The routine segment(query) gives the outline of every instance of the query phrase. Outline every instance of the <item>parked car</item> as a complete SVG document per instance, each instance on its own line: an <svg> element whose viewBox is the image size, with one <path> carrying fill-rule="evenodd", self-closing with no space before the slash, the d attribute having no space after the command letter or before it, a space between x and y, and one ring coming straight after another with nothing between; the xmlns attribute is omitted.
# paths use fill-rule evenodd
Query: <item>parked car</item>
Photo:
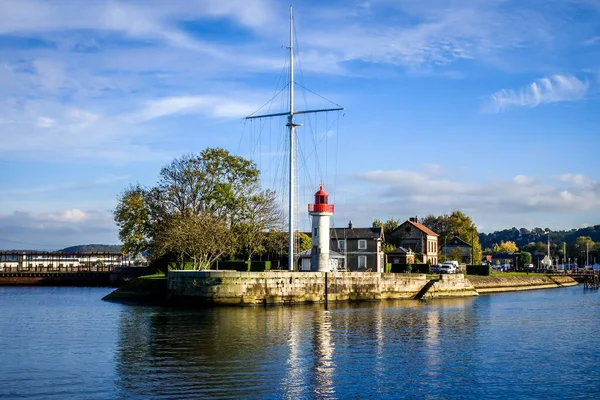
<svg viewBox="0 0 600 400"><path fill-rule="evenodd" d="M435 265L431 265L430 270L431 273L439 273L442 265L440 264L433 264Z"/></svg>
<svg viewBox="0 0 600 400"><path fill-rule="evenodd" d="M439 272L441 273L445 273L452 274L457 272L458 270L458 262L456 261L445 261L441 266Z"/></svg>
<svg viewBox="0 0 600 400"><path fill-rule="evenodd" d="M532 270L534 269L534 265L533 264L529 264L525 266L524 269L527 270Z"/></svg>

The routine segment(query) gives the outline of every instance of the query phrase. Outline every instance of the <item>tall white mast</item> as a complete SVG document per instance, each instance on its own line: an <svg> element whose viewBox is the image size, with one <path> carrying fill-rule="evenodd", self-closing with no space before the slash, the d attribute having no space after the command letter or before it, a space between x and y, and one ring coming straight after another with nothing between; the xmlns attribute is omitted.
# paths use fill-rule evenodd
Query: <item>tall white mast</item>
<svg viewBox="0 0 600 400"><path fill-rule="evenodd" d="M292 271L294 268L294 218L295 212L294 173L295 129L296 125L294 123L294 70L293 47L293 18L292 7L290 4L290 19L289 42L290 72L289 90L290 98L289 102L290 106L287 125L289 129L290 148L289 155L289 225L288 234L289 232L288 247L288 270Z"/></svg>
<svg viewBox="0 0 600 400"><path fill-rule="evenodd" d="M293 18L292 5L290 8L289 46L290 68L289 93L289 111L286 112L262 115L252 115L245 118L251 119L281 116L287 116L287 123L286 125L289 129L289 137L290 141L289 152L289 193L288 216L288 231L289 235L288 246L288 270L294 270L294 229L295 201L295 137L296 127L301 125L294 122L294 115L311 113L335 111L343 110L343 108L338 108L298 111L294 111L294 69L293 36Z"/></svg>

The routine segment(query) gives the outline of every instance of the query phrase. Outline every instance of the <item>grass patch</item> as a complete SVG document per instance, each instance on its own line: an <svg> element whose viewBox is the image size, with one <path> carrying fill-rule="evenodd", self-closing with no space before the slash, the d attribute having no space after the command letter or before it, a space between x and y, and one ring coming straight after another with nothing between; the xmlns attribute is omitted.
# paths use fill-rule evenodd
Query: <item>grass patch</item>
<svg viewBox="0 0 600 400"><path fill-rule="evenodd" d="M502 277L517 276L521 277L532 276L544 276L545 274L541 272L528 272L530 273L524 272L492 272L489 277ZM485 276L473 275L465 275L468 276L474 276L478 277L485 278Z"/></svg>
<svg viewBox="0 0 600 400"><path fill-rule="evenodd" d="M163 279L165 278L165 274L163 273L157 273L149 275L141 276L137 279Z"/></svg>

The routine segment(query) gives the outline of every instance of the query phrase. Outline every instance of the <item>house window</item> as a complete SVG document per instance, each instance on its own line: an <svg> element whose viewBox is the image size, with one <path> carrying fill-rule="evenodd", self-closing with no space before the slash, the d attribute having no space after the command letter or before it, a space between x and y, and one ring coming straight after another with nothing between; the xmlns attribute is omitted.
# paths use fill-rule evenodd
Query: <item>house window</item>
<svg viewBox="0 0 600 400"><path fill-rule="evenodd" d="M316 237L318 236L318 232L319 228L317 226L316 228L315 226L313 235Z"/></svg>
<svg viewBox="0 0 600 400"><path fill-rule="evenodd" d="M367 267L366 256L358 256L358 268L361 269L366 269Z"/></svg>
<svg viewBox="0 0 600 400"><path fill-rule="evenodd" d="M342 249L341 250L345 249L345 240L338 240L338 249Z"/></svg>
<svg viewBox="0 0 600 400"><path fill-rule="evenodd" d="M358 243L358 249L359 249L363 250L367 248L367 245L366 240L359 240Z"/></svg>

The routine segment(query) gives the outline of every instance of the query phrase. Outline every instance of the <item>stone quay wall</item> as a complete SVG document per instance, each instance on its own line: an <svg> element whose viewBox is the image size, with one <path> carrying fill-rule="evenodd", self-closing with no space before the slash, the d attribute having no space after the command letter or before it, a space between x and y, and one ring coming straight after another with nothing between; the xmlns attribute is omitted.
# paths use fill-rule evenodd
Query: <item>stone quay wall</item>
<svg viewBox="0 0 600 400"><path fill-rule="evenodd" d="M495 277L484 277L470 276L469 279L478 293L491 293L526 290L539 289L556 288L566 286L574 286L579 283L569 276L537 275L533 276L517 276Z"/></svg>
<svg viewBox="0 0 600 400"><path fill-rule="evenodd" d="M478 292L472 284L469 279L465 278L465 275L461 274L440 274L440 281L436 281L426 294L424 298L448 298L455 297L478 296Z"/></svg>
<svg viewBox="0 0 600 400"><path fill-rule="evenodd" d="M256 272L216 271L170 271L168 275L168 291L172 300L184 298L212 304L229 305L241 305L309 303L368 300L397 299L412 299L428 282L425 274L407 274L352 272L296 272L278 271ZM438 282L433 297L473 296L478 294L463 276L458 274L453 276L444 277Z"/></svg>

